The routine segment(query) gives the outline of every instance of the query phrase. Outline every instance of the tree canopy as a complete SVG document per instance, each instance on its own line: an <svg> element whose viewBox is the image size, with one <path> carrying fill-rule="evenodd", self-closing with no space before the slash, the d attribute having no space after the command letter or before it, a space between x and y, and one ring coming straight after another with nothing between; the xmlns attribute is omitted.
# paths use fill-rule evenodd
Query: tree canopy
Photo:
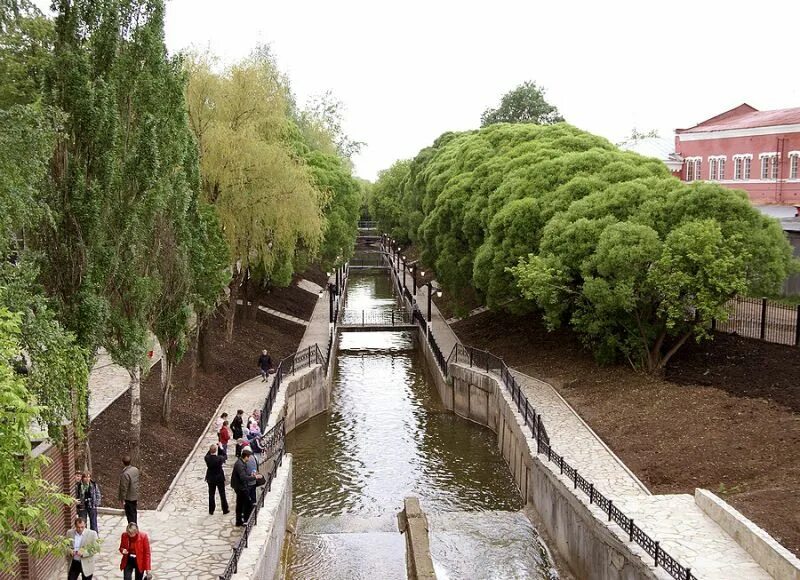
<svg viewBox="0 0 800 580"><path fill-rule="evenodd" d="M542 125L552 124L564 121L557 108L545 101L545 89L532 81L526 81L504 95L498 107L485 110L481 116L481 128L496 123L530 123Z"/></svg>
<svg viewBox="0 0 800 580"><path fill-rule="evenodd" d="M550 326L571 325L603 360L624 356L634 365L658 369L689 336L705 337L711 317L723 318L726 301L739 292L768 293L776 291L791 266L790 249L778 225L750 206L745 194L705 182L689 186L671 177L663 162L620 150L605 140L562 123L554 125L500 124L461 133L446 133L409 163L400 163L383 173L373 188L370 206L384 231L401 241L419 244L424 262L433 266L438 279L456 300L462 288L473 287L492 308L513 301L507 308L517 311L540 309Z"/></svg>

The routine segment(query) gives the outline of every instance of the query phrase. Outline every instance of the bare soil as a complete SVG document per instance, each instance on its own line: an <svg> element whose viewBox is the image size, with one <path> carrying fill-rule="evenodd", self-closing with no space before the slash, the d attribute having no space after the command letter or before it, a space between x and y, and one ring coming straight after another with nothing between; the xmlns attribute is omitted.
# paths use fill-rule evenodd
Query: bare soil
<svg viewBox="0 0 800 580"><path fill-rule="evenodd" d="M553 384L575 409L655 494L692 493L698 486L717 493L796 554L800 554L800 373L800 349L729 335L717 334L714 341L688 345L671 362L664 376L650 376L621 365L599 366L570 331L547 332L537 315L515 317L491 311L452 325L463 343L490 351L504 358L509 365Z"/></svg>
<svg viewBox="0 0 800 580"><path fill-rule="evenodd" d="M220 312L210 325L208 350L211 358L206 371L199 371L197 388L189 390L190 356L185 357L176 369L171 425L160 425L160 364L155 365L142 383L142 427L140 468L141 472L139 508L155 509L183 463L200 437L223 397L235 386L258 375L257 361L261 348L267 348L275 361L295 352L305 329L300 325L260 312L255 320L244 318L245 310L239 307L233 340L228 344L224 338L225 316ZM130 399L127 392L99 415L92 424L90 437L94 478L98 481L105 495L105 505L119 508L116 495L122 455L127 451L130 415ZM309 293L296 288L296 292Z"/></svg>

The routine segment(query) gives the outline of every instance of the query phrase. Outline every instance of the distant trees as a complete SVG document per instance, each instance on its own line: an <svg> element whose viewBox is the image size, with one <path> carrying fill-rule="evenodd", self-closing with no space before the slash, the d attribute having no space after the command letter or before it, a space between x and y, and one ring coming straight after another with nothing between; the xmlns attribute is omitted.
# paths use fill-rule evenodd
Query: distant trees
<svg viewBox="0 0 800 580"><path fill-rule="evenodd" d="M504 95L498 107L485 110L481 116L481 128L492 124L501 123L530 123L542 125L552 124L564 121L557 108L545 101L545 89L532 81L526 81Z"/></svg>
<svg viewBox="0 0 800 580"><path fill-rule="evenodd" d="M744 194L713 184L686 185L671 177L663 163L618 149L605 140L562 123L550 126L500 124L462 133L446 133L409 163L396 165L382 174L371 192L370 207L383 228L396 238L420 245L424 261L434 267L438 279L455 298L469 285L493 308L512 299L507 307L517 311L538 309L551 327L571 325L602 361L622 357L637 367L658 371L689 337L706 337L710 318L724 318L725 301L742 291L770 293L778 288L791 265L791 250L777 225L750 206Z"/></svg>

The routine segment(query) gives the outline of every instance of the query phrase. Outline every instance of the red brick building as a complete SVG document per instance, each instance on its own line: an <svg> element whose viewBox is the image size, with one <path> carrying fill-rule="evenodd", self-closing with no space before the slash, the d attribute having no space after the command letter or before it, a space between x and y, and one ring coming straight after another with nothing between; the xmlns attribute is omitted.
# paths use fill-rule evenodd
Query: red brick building
<svg viewBox="0 0 800 580"><path fill-rule="evenodd" d="M759 111L746 103L689 128L676 130L675 153L683 159L683 166L679 177L685 181L704 180L717 182L726 186L747 191L752 202L757 205L800 205L800 108Z"/></svg>

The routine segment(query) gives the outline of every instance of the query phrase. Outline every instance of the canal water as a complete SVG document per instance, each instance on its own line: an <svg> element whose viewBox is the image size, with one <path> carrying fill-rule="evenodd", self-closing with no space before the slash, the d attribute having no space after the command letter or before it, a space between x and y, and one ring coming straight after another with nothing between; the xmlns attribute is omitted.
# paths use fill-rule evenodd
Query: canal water
<svg viewBox="0 0 800 580"><path fill-rule="evenodd" d="M405 578L404 538L397 532L396 513L401 511L404 497L417 496L430 519L431 547L439 578L548 578L536 532L521 512L522 500L496 445L495 434L444 409L412 332L345 332L341 334L329 412L311 419L287 435L287 450L293 454L293 505L299 517L294 555L287 575L291 578ZM346 306L348 310L391 309L397 307L390 279L384 272L365 274L351 273L347 287Z"/></svg>

